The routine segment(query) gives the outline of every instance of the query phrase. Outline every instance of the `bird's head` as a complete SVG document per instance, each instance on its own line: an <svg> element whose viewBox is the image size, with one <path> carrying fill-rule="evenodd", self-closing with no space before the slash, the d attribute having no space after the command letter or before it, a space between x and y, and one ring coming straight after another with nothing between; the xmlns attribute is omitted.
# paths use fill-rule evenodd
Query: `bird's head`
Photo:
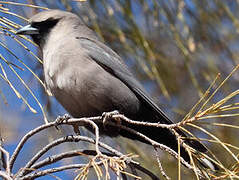
<svg viewBox="0 0 239 180"><path fill-rule="evenodd" d="M64 28L65 28L69 27L67 25L63 26L64 22L70 23L72 19L74 23L76 19L78 23L82 23L79 17L76 15L72 13L64 11L58 10L46 10L48 11L43 11L35 15L29 20L29 24L19 29L16 33L16 34L25 35L30 35L33 39L34 42L40 46L43 46L48 36L52 31L54 28L55 30L59 23L61 25L57 30L57 31L62 30L60 31L65 32Z"/></svg>

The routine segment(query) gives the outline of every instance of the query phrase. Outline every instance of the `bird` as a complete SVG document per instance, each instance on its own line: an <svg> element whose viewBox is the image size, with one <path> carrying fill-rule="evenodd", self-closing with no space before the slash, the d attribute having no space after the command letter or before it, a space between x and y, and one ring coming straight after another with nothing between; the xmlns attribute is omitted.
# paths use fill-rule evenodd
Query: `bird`
<svg viewBox="0 0 239 180"><path fill-rule="evenodd" d="M150 97L136 78L135 78L119 55L104 43L100 41L95 32L89 28L79 16L73 13L56 9L41 11L30 18L29 24L19 29L16 33L22 35L30 35L35 43L39 46L42 54L43 62L44 79L47 87L55 97L60 104L75 118L99 116L106 112L110 112L116 110L130 119L138 121L165 124L174 124L168 117ZM159 143L163 144L177 152L178 150L178 142L174 133L169 129L157 127L141 126L132 124L122 121L121 124L138 132ZM126 130L109 127L99 124L100 133L111 137L122 136L133 140L137 140L147 144L147 141ZM196 151L204 153L207 152L207 148L200 142L196 140L186 140L184 141ZM190 158L186 149L181 144L180 151L181 157L190 164ZM177 133L185 138L188 137L181 130L176 129Z"/></svg>

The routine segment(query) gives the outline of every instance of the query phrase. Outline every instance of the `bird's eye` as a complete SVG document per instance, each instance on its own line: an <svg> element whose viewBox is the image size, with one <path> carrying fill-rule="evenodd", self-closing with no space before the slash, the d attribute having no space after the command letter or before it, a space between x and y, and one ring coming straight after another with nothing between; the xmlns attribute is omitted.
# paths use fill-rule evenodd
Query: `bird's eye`
<svg viewBox="0 0 239 180"><path fill-rule="evenodd" d="M60 19L56 19L50 18L49 19L39 22L33 22L32 21L31 26L39 29L49 29L55 26L59 20Z"/></svg>
<svg viewBox="0 0 239 180"><path fill-rule="evenodd" d="M32 21L31 26L35 28L39 28L41 26L41 22L33 22Z"/></svg>

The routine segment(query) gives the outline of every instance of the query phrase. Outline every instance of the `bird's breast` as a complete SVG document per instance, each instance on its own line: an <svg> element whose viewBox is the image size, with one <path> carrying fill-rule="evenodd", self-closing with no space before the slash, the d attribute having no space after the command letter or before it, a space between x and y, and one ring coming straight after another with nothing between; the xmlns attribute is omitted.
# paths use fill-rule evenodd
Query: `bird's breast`
<svg viewBox="0 0 239 180"><path fill-rule="evenodd" d="M58 56L54 57L57 62L56 64L53 60L47 63L44 68L47 72L44 72L45 76L45 80L48 86L53 94L60 103L69 113L75 117L83 117L96 116L100 115L104 112L108 112L110 111L117 110L126 115L131 115L135 113L139 110L139 101L133 92L122 82L116 77L111 74L94 61L83 56L79 57L79 56L72 55L71 58L62 56ZM58 60L55 58L59 58Z"/></svg>

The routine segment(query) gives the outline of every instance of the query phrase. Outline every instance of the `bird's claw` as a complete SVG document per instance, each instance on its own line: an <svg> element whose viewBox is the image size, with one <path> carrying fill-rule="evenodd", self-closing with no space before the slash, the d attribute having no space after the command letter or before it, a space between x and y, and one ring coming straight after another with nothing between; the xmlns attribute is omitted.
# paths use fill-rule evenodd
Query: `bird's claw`
<svg viewBox="0 0 239 180"><path fill-rule="evenodd" d="M106 127L107 123L108 120L112 119L113 115L118 115L119 113L119 111L115 110L111 112L106 112L102 113L103 125L103 127Z"/></svg>
<svg viewBox="0 0 239 180"><path fill-rule="evenodd" d="M56 123L59 124L63 122L65 120L69 120L71 118L69 114L65 114L62 116L58 116L56 119Z"/></svg>
<svg viewBox="0 0 239 180"><path fill-rule="evenodd" d="M58 116L55 121L56 123L55 127L56 127L57 130L59 128L57 126L63 122L65 120L67 120L71 118L69 114L65 114L62 116Z"/></svg>
<svg viewBox="0 0 239 180"><path fill-rule="evenodd" d="M76 124L74 125L73 126L73 131L74 131L76 135L81 135L79 128L80 127Z"/></svg>

